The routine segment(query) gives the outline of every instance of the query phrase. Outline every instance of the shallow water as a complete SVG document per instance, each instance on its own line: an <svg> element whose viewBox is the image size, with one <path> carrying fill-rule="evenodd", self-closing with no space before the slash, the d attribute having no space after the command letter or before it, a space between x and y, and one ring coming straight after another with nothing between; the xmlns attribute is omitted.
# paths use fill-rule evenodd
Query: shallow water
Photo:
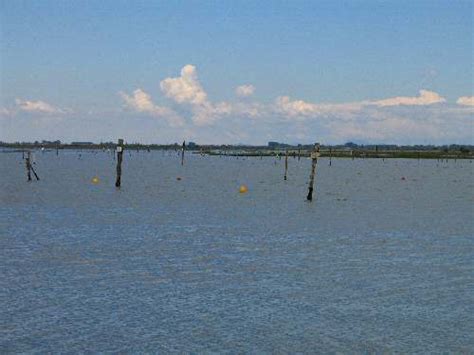
<svg viewBox="0 0 474 355"><path fill-rule="evenodd" d="M473 212L474 193L473 164L466 160L439 164L434 160L333 159L332 167L322 158L317 166L315 202L305 202L311 160L290 158L288 181L283 180L284 160L269 158L204 157L187 154L184 168L177 153L150 152L125 152L121 191L114 188L115 163L110 153L66 151L35 153L36 169L41 180L27 183L21 153L0 154L0 352L83 352L87 351L230 352L446 352L472 352L474 348L474 235ZM237 192L241 183L250 187L247 195ZM90 183L93 176L101 178L98 186Z"/></svg>

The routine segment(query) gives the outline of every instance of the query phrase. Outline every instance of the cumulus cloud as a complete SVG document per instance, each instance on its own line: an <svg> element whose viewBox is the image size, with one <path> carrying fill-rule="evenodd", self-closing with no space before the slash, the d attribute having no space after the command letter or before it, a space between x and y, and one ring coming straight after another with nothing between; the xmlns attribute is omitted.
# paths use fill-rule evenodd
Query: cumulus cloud
<svg viewBox="0 0 474 355"><path fill-rule="evenodd" d="M32 101L17 99L15 101L18 110L28 112L34 113L53 114L63 114L71 111L70 110L57 107L43 101L37 100L39 101Z"/></svg>
<svg viewBox="0 0 474 355"><path fill-rule="evenodd" d="M197 75L196 67L188 64L181 69L180 77L172 78L168 78L161 81L160 84L161 89L166 96L174 100L178 103L188 103L196 105L204 104L207 100L207 94L205 93L198 80Z"/></svg>
<svg viewBox="0 0 474 355"><path fill-rule="evenodd" d="M236 95L240 97L247 97L253 95L255 91L255 87L252 85L240 85L242 86L238 86L235 90Z"/></svg>
<svg viewBox="0 0 474 355"><path fill-rule="evenodd" d="M189 104L193 113L191 120L197 125L201 126L214 124L221 116L231 114L233 109L231 104L224 102L214 104L209 101L207 94L202 87L198 79L196 67L189 64L182 68L179 77L163 79L160 83L160 87L166 97L170 98L179 104Z"/></svg>
<svg viewBox="0 0 474 355"><path fill-rule="evenodd" d="M141 89L136 89L131 96L123 92L119 92L120 97L124 100L126 107L138 112L147 113L153 116L158 117L164 118L168 122L170 126L174 127L178 127L184 125L184 120L172 110L166 107L159 106L153 103L150 95Z"/></svg>
<svg viewBox="0 0 474 355"><path fill-rule="evenodd" d="M426 90L419 90L419 96L415 97L397 97L380 100L372 101L371 104L382 107L387 106L398 106L402 105L417 106L432 105L430 104L442 103L446 102L445 98L441 97L438 93L432 91Z"/></svg>
<svg viewBox="0 0 474 355"><path fill-rule="evenodd" d="M469 106L474 106L474 96L463 96L458 98L457 103L458 105Z"/></svg>

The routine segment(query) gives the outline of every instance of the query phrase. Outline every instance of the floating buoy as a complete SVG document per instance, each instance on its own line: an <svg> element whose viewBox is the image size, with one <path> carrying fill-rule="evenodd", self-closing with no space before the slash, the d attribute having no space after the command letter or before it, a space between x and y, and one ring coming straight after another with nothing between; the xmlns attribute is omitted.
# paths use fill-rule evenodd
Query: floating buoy
<svg viewBox="0 0 474 355"><path fill-rule="evenodd" d="M405 177L401 177L401 180L406 180L406 178Z"/></svg>
<svg viewBox="0 0 474 355"><path fill-rule="evenodd" d="M239 189L239 193L243 194L244 193L248 192L248 190L247 186L243 185L241 185Z"/></svg>
<svg viewBox="0 0 474 355"><path fill-rule="evenodd" d="M182 178L181 177L177 177L176 180L181 181Z"/></svg>
<svg viewBox="0 0 474 355"><path fill-rule="evenodd" d="M93 185L94 184L98 184L100 181L100 179L96 176L94 176L91 181Z"/></svg>

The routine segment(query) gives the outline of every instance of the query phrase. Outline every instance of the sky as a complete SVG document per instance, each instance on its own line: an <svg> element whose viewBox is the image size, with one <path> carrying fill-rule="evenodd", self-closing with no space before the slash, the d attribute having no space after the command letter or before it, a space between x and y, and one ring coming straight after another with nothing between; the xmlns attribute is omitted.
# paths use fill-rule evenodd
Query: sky
<svg viewBox="0 0 474 355"><path fill-rule="evenodd" d="M473 35L474 1L445 0L377 1L373 0L327 1L142 1L104 0L100 1L0 0L0 142L47 140L106 142L124 138L126 142L166 144L185 140L203 144L264 144L268 142L341 144L345 142L407 144L474 144L473 120L474 116Z"/></svg>

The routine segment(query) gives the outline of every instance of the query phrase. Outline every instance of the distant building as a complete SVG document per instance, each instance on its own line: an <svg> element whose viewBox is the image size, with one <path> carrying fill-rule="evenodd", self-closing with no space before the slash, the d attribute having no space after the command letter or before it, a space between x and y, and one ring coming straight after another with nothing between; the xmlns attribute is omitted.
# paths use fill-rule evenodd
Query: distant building
<svg viewBox="0 0 474 355"><path fill-rule="evenodd" d="M188 148L195 148L197 145L195 142L188 142Z"/></svg>

